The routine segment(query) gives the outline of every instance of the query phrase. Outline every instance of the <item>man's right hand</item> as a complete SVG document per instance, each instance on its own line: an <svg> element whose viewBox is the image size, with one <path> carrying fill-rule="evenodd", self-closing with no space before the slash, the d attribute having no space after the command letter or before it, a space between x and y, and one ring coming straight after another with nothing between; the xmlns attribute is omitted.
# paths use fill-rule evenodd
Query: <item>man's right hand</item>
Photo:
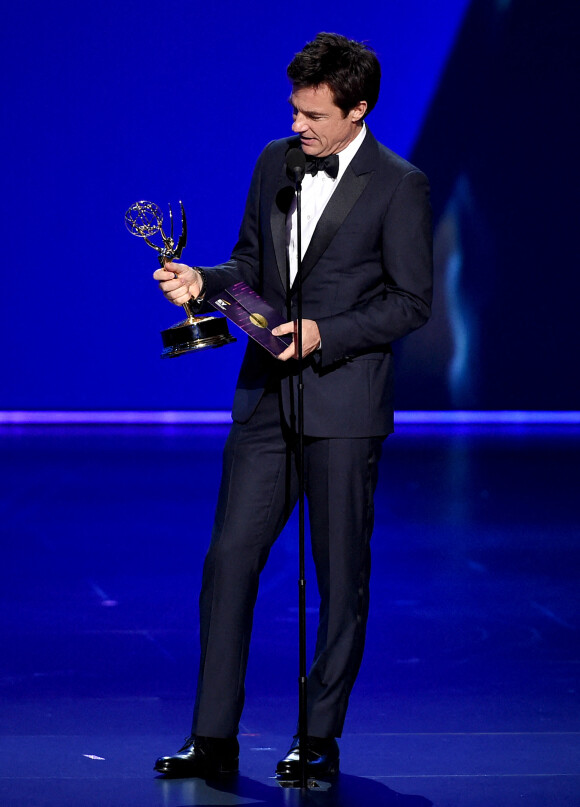
<svg viewBox="0 0 580 807"><path fill-rule="evenodd" d="M200 273L191 267L181 263L167 262L163 268L159 268L154 272L153 277L158 283L166 299L178 306L182 306L191 299L197 299L202 290L203 281Z"/></svg>

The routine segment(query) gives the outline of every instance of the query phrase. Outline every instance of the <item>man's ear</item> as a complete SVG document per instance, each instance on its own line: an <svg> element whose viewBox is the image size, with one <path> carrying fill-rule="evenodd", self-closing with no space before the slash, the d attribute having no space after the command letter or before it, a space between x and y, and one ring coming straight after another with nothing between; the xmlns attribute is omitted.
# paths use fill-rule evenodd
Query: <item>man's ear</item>
<svg viewBox="0 0 580 807"><path fill-rule="evenodd" d="M349 111L349 116L353 122L357 123L361 121L365 114L368 106L366 101L360 101Z"/></svg>

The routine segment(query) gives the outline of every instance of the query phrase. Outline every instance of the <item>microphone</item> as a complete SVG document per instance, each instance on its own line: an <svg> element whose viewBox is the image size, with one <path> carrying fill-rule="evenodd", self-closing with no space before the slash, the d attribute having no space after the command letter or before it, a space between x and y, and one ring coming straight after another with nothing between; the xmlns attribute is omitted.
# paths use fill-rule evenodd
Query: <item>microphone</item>
<svg viewBox="0 0 580 807"><path fill-rule="evenodd" d="M293 179L296 185L300 184L304 176L306 169L306 157L301 148L294 148L289 150L286 157L286 166L289 177Z"/></svg>

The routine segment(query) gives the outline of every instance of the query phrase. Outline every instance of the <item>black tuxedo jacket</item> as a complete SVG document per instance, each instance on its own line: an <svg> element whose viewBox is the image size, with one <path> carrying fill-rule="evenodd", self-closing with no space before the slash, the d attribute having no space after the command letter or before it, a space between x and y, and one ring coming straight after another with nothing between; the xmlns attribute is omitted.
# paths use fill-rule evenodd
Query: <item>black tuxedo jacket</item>
<svg viewBox="0 0 580 807"><path fill-rule="evenodd" d="M368 129L364 141L341 179L319 221L303 261L303 317L317 321L322 341L320 351L306 358L304 370L304 434L316 437L364 437L385 435L393 431L393 376L391 343L425 323L430 313L432 277L432 240L428 182L424 173L376 141ZM242 279L289 319L296 317L294 288L287 290L286 217L295 190L285 171L286 151L300 146L296 137L270 142L259 157L253 174L239 237L229 262L215 267L205 267L207 297ZM297 362L280 363L250 339L235 390L232 418L243 423L251 417L269 380L277 376L289 376L289 383L282 383L284 414L290 423L296 384L291 383Z"/></svg>

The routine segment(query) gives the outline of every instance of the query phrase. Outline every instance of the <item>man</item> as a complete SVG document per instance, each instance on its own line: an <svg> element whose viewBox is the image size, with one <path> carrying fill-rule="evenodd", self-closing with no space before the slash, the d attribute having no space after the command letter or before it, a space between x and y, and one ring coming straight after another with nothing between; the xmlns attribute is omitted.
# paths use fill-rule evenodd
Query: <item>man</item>
<svg viewBox="0 0 580 807"><path fill-rule="evenodd" d="M349 697L362 657L368 605L369 545L373 524L373 500L382 442L393 429L391 342L425 323L431 310L431 231L428 180L419 170L378 143L363 122L379 97L380 67L374 52L362 44L334 34L321 33L295 56L288 68L295 137L272 142L263 151L254 170L238 241L228 262L210 269L171 263L153 273L167 299L178 305L211 296L242 279L289 319L274 331L279 335L295 333L296 301L296 211L294 186L285 169L287 151L300 146L308 161L302 188L304 411L304 462L312 547L321 601L314 661L308 676L308 775L326 775L338 772L338 747ZM250 339L237 384L212 537L204 567L200 599L201 657L192 733L179 753L157 760L155 770L169 775L206 777L238 771L237 731L244 700L244 680L259 574L297 499L295 453L297 348L294 342L275 359ZM294 778L298 774L298 738L277 766L278 776Z"/></svg>

